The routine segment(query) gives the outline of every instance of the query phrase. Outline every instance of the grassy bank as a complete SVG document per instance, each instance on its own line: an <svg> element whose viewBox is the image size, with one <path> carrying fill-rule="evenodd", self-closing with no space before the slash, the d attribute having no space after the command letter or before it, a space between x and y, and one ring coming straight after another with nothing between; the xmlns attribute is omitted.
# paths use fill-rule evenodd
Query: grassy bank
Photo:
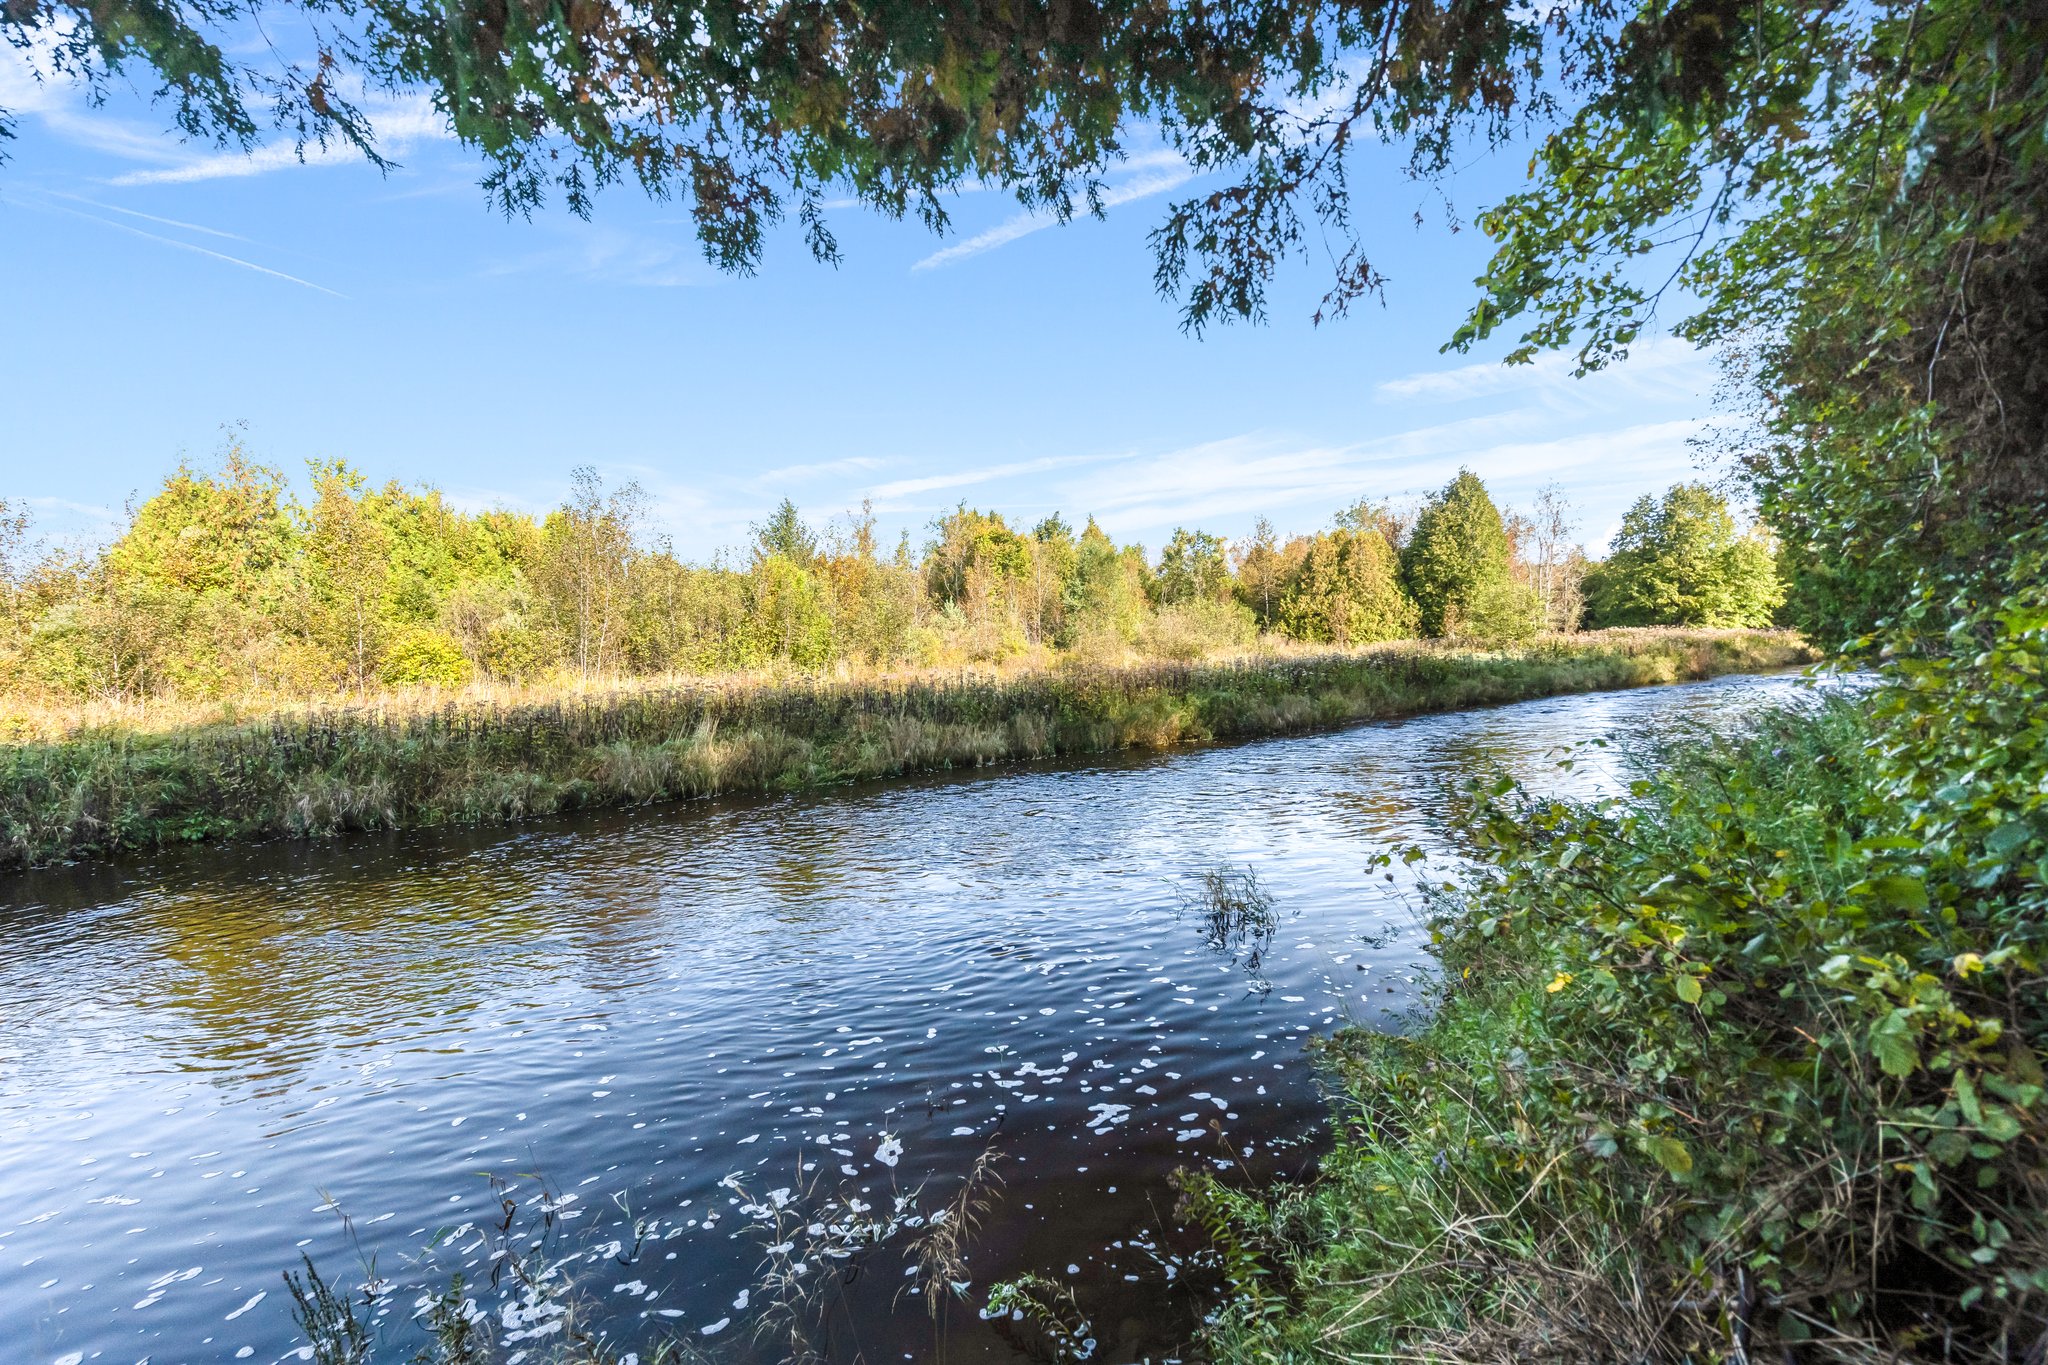
<svg viewBox="0 0 2048 1365"><path fill-rule="evenodd" d="M1482 653L1414 643L1353 652L1198 664L1049 672L988 679L944 677L770 686L716 682L506 705L484 702L329 709L149 734L108 727L0 749L0 864L17 866L203 839L260 836L320 837L350 831L508 820L580 808L739 792L773 791L920 771L1302 731L1384 716L1467 707L1560 693L1642 685L1792 665L1811 658L1802 642L1784 633L1656 630L1558 636L1512 652Z"/></svg>
<svg viewBox="0 0 2048 1365"><path fill-rule="evenodd" d="M2048 899L2042 871L2048 740L2031 700L2045 633L2014 664L1995 649L1942 669L1972 674L1770 717L1753 737L1646 756L1631 796L1598 808L1474 789L1479 871L1431 896L1440 985L1424 1029L1409 1038L1344 1032L1325 1045L1338 1090L1335 1149L1311 1185L1247 1192L1196 1177L1189 1202L1226 1250L1234 1294L1210 1342L1217 1360L1881 1361L2038 1362L2048 1356L2048 988Z"/></svg>

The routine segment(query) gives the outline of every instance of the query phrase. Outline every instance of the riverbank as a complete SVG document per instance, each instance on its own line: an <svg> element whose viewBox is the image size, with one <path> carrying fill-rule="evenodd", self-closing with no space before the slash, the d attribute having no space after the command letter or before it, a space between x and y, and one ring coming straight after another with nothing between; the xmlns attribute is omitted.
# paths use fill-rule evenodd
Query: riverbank
<svg viewBox="0 0 2048 1365"><path fill-rule="evenodd" d="M1072 669L985 679L944 675L862 682L768 685L714 681L657 690L641 688L519 704L376 705L309 711L153 733L104 728L0 749L0 868L88 857L207 839L330 836L349 831L506 821L589 807L797 788L940 769L1299 732L1386 717L1795 666L1816 657L1798 637L1779 632L1650 630L1583 633L1495 653L1413 642L1349 652L1126 668Z"/></svg>
<svg viewBox="0 0 2048 1365"><path fill-rule="evenodd" d="M2048 1119L2038 742L2031 677L1987 650L1961 686L1896 689L1768 714L1750 736L1639 755L1631 795L1603 806L1473 792L1474 864L1430 899L1438 982L1414 1035L1344 1030L1320 1046L1335 1092L1333 1151L1306 1185L1248 1190L1194 1175L1186 1213L1214 1231L1232 1282L1209 1344L1220 1363L1320 1359L1509 1360L2039 1361L2048 1349Z"/></svg>

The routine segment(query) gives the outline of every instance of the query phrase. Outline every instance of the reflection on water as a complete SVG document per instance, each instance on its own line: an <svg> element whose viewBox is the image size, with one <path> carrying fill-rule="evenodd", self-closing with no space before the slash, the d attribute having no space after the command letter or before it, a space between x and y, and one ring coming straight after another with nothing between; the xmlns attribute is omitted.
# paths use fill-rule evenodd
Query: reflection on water
<svg viewBox="0 0 2048 1365"><path fill-rule="evenodd" d="M583 1313L617 1339L669 1331L714 1354L776 1358L787 1339L760 1333L764 1276L814 1287L831 1358L928 1358L1013 1359L1032 1341L1015 1320L926 1310L918 1259L978 1159L996 1153L983 1232L965 1252L974 1305L994 1280L1033 1270L1068 1288L1106 1359L1169 1355L1199 1309L1200 1260L1172 1225L1172 1169L1201 1161L1263 1177L1308 1163L1323 1105L1301 1044L1343 1022L1395 1026L1419 966L1419 937L1402 894L1369 860L1394 844L1456 848L1451 790L1462 776L1501 767L1539 787L1594 791L1614 778L1611 758L1556 771L1561 745L1727 715L1795 687L1788 678L1557 699L1237 747L878 786L831 794L616 813L505 830L193 851L139 865L19 876L0 888L0 1333L8 1361L281 1359L298 1347L281 1273L303 1253L347 1279L367 1257L398 1286L385 1312L403 1318L429 1277L466 1264L488 1278L501 1179L578 1277ZM1250 877L1276 925L1252 973L1185 914L1190 882L1222 867ZM545 1319L492 1299L501 1333L541 1330Z"/></svg>

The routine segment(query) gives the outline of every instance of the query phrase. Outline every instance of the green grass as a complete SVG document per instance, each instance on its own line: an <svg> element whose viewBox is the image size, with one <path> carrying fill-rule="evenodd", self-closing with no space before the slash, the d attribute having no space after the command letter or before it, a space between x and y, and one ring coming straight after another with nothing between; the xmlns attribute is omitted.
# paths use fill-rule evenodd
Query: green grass
<svg viewBox="0 0 2048 1365"><path fill-rule="evenodd" d="M1417 644L1317 656L1036 673L992 680L944 679L780 686L707 684L519 705L451 705L438 711L345 709L147 733L103 729L0 748L0 866L31 865L206 839L327 836L353 831L514 820L575 809L735 793L780 791L939 769L1300 732L1382 717L1791 666L1813 658L1797 638L1774 632L1653 630L1586 633L1496 654Z"/></svg>

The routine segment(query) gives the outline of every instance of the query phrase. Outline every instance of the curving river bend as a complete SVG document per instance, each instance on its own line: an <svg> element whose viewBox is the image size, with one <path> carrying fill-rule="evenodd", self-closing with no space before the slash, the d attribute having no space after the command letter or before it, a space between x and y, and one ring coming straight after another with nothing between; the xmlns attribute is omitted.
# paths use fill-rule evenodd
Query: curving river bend
<svg viewBox="0 0 2048 1365"><path fill-rule="evenodd" d="M538 1361L580 1325L630 1353L665 1335L711 1358L778 1359L793 1327L830 1360L1023 1359L1030 1327L975 1312L992 1281L1033 1270L1069 1287L1095 1359L1174 1358L1206 1304L1202 1255L1172 1221L1174 1168L1207 1162L1233 1179L1295 1174L1311 1164L1325 1106L1303 1042L1346 1022L1397 1027L1423 957L1406 884L1368 866L1373 853L1413 842L1453 855L1459 779L1502 768L1540 790L1599 791L1614 780L1611 758L1556 768L1563 745L1716 724L1803 685L1782 675L1555 699L1229 747L925 779L796 797L662 807L497 830L192 850L131 865L41 872L0 881L0 1360L181 1362L298 1359L302 1347L281 1273L305 1254L345 1288L375 1278L388 1359L407 1359L426 1339L408 1320L425 1291L459 1268L510 1353ZM1223 866L1253 869L1279 924L1257 977L1240 951L1212 948L1186 903L1197 876ZM980 1232L967 1241L969 1304L929 1317L917 1254L983 1151L996 1153ZM548 1295L522 1290L505 1250L526 1269L555 1267Z"/></svg>

